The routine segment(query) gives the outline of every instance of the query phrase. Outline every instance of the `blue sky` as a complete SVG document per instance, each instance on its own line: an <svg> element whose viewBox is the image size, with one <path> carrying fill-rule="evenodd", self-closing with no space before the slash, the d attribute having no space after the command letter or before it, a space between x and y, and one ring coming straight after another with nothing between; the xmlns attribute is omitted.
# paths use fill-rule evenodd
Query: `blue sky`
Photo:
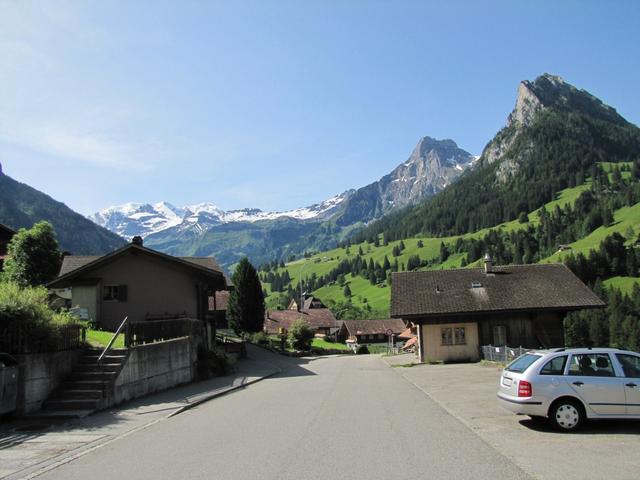
<svg viewBox="0 0 640 480"><path fill-rule="evenodd" d="M168 201L180 205L211 201L224 209L255 207L265 210L283 210L309 205L351 188L363 186L381 177L406 159L421 136L452 139L469 152L479 154L513 108L518 82L549 71L600 97L633 123L640 124L640 1L441 2L415 1L239 1L217 2L40 1L0 0L0 161L6 173L47 193L85 215L115 203Z"/></svg>

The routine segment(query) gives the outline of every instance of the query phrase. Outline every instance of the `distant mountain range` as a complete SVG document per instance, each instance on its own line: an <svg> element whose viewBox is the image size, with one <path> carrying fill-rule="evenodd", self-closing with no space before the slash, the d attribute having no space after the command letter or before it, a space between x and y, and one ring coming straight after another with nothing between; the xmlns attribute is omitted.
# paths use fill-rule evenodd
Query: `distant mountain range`
<svg viewBox="0 0 640 480"><path fill-rule="evenodd" d="M177 207L167 202L160 202L152 204L129 203L104 209L88 217L94 222L125 238L131 238L138 235L144 237L170 229L175 228L180 231L189 230L196 232L204 232L218 225L236 222L246 222L250 223L273 220L284 217L301 221L312 220L317 221L329 218L350 193L346 192L318 204L285 212L267 212L254 208L248 208L239 210L223 211L212 203L203 203L191 206Z"/></svg>
<svg viewBox="0 0 640 480"><path fill-rule="evenodd" d="M253 208L225 212L212 203L180 207L164 202L149 204L128 203L103 209L89 217L92 221L126 238L139 235L144 237L146 245L174 255L213 255L227 268L246 254L254 264L335 245L343 236L357 226L365 224L399 208L415 204L447 187L474 164L478 158L459 148L453 140L438 140L425 136L419 142L408 159L383 178L364 187L347 191L314 205L283 212L266 212Z"/></svg>

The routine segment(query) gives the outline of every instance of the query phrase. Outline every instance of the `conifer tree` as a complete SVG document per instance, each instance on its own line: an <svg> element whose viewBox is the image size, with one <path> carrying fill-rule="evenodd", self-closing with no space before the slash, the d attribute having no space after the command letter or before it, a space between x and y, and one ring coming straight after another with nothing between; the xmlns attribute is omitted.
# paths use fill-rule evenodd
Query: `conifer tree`
<svg viewBox="0 0 640 480"><path fill-rule="evenodd" d="M232 281L234 288L230 293L228 302L227 313L229 324L236 332L257 332L261 331L263 327L265 308L264 298L261 284L256 271L247 258L245 256L238 264L232 277Z"/></svg>

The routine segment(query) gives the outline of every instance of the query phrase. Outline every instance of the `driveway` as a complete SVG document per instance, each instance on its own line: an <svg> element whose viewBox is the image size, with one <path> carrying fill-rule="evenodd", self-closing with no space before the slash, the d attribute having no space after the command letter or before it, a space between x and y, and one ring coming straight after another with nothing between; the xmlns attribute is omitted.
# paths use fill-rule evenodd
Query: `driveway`
<svg viewBox="0 0 640 480"><path fill-rule="evenodd" d="M411 364L412 356L399 356L385 359L388 363L397 365L394 371L416 386L448 412L466 425L489 444L534 477L548 479L640 479L640 421L608 421L590 422L579 432L572 434L559 433L546 426L535 423L525 416L517 416L507 412L496 404L496 391L501 368L479 364L417 365L409 368L397 366Z"/></svg>
<svg viewBox="0 0 640 480"><path fill-rule="evenodd" d="M42 479L184 479L322 479L380 479L387 478L413 480L417 478L442 479L526 479L530 477L511 461L491 447L412 384L400 376L377 356L344 356L309 360L287 367L284 372L237 392L216 399L120 439L42 475Z"/></svg>

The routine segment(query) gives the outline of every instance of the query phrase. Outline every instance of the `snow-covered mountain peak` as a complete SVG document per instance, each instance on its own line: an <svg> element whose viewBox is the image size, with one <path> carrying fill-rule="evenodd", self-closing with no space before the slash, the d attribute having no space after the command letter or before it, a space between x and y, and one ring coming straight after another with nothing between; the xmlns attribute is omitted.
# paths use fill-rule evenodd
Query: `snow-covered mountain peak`
<svg viewBox="0 0 640 480"><path fill-rule="evenodd" d="M312 206L281 212L264 212L260 209L250 208L228 211L224 211L214 204L206 202L182 207L176 207L167 202L159 202L152 204L128 203L103 209L88 217L94 222L128 239L138 235L145 237L175 227L181 231L188 229L197 232L204 232L218 224L237 222L254 222L288 217L299 220L322 220L332 213L347 197L350 192L346 192Z"/></svg>

